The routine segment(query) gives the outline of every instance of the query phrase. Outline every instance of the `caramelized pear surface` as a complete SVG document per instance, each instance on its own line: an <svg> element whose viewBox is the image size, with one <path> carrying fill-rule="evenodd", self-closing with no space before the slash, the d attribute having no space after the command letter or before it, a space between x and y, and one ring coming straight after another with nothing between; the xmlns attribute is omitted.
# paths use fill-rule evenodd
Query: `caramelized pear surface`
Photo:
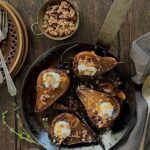
<svg viewBox="0 0 150 150"><path fill-rule="evenodd" d="M84 123L77 117L74 115L70 113L62 113L54 118L50 126L50 134L52 138L54 143L57 145L61 145L61 144L69 146L77 144L86 143L96 142L95 141L95 136L89 127ZM58 127L58 123L59 125L61 122L61 126ZM58 130L58 134L57 132Z"/></svg>
<svg viewBox="0 0 150 150"><path fill-rule="evenodd" d="M105 93L96 91L92 89L90 89L84 86L80 86L79 88L78 86L77 93L79 98L84 106L88 116L90 120L96 128L100 129L101 128L109 128L115 119L116 119L120 112L120 106L118 102L113 98L109 95Z"/></svg>
<svg viewBox="0 0 150 150"><path fill-rule="evenodd" d="M99 56L92 51L93 52L87 51L83 51L79 53L74 57L72 65L73 66L73 70L76 76L81 77L87 77L85 76L92 77L96 77L105 73L106 72L107 72L115 67L118 63L118 62L115 58L111 57L105 57Z"/></svg>
<svg viewBox="0 0 150 150"><path fill-rule="evenodd" d="M69 87L70 83L70 79L67 74L60 70L52 68L48 68L40 73L37 80L37 88L36 86L37 93L36 106L35 111L37 112L41 112L50 106L59 98L66 92Z"/></svg>

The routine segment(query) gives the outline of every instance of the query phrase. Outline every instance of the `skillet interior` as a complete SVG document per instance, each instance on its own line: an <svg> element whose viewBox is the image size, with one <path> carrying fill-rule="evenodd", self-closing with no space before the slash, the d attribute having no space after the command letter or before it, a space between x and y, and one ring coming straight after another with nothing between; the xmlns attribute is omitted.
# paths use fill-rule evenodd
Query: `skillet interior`
<svg viewBox="0 0 150 150"><path fill-rule="evenodd" d="M81 51L88 50L92 51L91 50L95 51L98 55L103 56L108 56L115 57L106 50L98 46L93 45L89 44L68 43L52 48L39 57L30 68L24 80L21 97L22 103L22 112L24 116L27 127L31 133L38 141L41 145L47 149L52 150L58 149L51 142L48 132L48 123L44 123L42 120L43 117L48 117L49 121L50 122L54 115L58 114L57 113L50 109L41 114L37 114L34 112L35 104L35 97L36 91L35 91L37 76L38 78L39 73L50 66L56 66L62 68L63 68L68 65L56 65L59 63L57 63L60 58L60 57L64 51L70 47L74 47L73 48L65 53L63 59L65 62L70 60L75 54ZM115 148L119 146L126 141L130 133L136 122L136 102L134 94L134 89L131 81L125 68L124 64L121 64L114 69L113 68L113 72L108 73L105 75L108 79L108 81L111 74L111 79L113 78L115 79L118 75L123 83L123 88L127 94L127 99L124 105L125 106L122 112L122 114L118 119L113 127L113 132L109 131L102 135L100 137L105 147L105 149ZM99 150L101 146L97 145L93 147L92 148L92 149ZM73 147L72 149L76 149L84 150L85 148L83 147L77 148ZM91 149L91 146L86 145L86 150ZM71 85L75 85L75 81L72 81ZM69 148L61 148L66 150ZM83 145L78 145L81 146Z"/></svg>

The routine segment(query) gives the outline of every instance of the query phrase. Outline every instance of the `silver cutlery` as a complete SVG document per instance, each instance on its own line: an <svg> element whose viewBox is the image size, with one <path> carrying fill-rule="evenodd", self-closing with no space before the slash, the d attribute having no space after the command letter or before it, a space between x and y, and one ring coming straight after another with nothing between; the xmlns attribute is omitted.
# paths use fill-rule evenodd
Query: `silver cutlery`
<svg viewBox="0 0 150 150"><path fill-rule="evenodd" d="M3 76L1 70L0 72L0 84L4 83L3 82Z"/></svg>
<svg viewBox="0 0 150 150"><path fill-rule="evenodd" d="M0 72L0 84L2 84L4 80L1 70ZM0 43L1 43L3 36L2 38L2 33L0 31ZM0 19L0 29L1 27L1 17Z"/></svg>
<svg viewBox="0 0 150 150"><path fill-rule="evenodd" d="M17 94L17 90L13 81L8 70L7 66L2 53L1 48L0 51L0 58L2 65L3 71L4 69L4 74L5 76L8 89L8 93L9 92L11 96L15 96ZM2 40L6 39L8 31L8 18L7 13L1 12L0 10L0 31L2 36L1 39L2 37L1 41Z"/></svg>

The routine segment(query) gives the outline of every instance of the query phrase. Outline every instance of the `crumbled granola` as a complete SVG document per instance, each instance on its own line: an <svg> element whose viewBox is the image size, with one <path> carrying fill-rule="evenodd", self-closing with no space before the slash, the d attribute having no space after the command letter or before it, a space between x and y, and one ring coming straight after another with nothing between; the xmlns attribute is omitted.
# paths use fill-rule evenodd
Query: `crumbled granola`
<svg viewBox="0 0 150 150"><path fill-rule="evenodd" d="M60 37L69 35L75 31L76 29L76 23L77 17L76 13L74 9L71 5L71 4L66 1L62 1L60 4L56 5L48 6L43 19L43 27L45 30L45 32L53 36Z"/></svg>

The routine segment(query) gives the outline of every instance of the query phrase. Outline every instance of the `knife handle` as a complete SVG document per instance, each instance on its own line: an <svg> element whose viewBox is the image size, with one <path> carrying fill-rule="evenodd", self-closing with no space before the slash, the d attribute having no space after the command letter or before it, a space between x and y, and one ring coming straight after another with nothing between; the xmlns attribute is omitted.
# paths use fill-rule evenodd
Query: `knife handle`
<svg viewBox="0 0 150 150"><path fill-rule="evenodd" d="M15 96L17 93L17 91L14 83L11 77L5 62L1 49L0 50L0 57L2 64L2 65L4 72L5 76L8 89L8 93L9 92L11 96Z"/></svg>
<svg viewBox="0 0 150 150"><path fill-rule="evenodd" d="M145 144L146 135L147 131L148 124L150 113L150 109L148 105L148 111L145 124L144 129L144 130L141 143L140 144L139 150L144 150Z"/></svg>

